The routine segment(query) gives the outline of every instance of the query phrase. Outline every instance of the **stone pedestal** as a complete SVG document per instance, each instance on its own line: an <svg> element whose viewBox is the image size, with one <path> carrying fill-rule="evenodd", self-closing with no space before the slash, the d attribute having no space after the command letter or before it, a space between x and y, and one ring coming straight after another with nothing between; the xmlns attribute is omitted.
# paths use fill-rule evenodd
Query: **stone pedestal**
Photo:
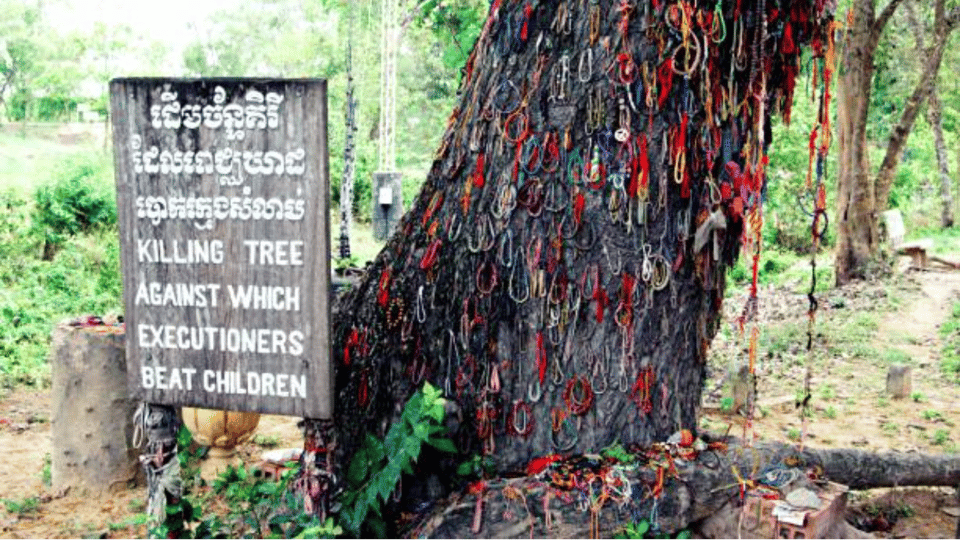
<svg viewBox="0 0 960 540"><path fill-rule="evenodd" d="M886 392L894 398L900 399L909 397L912 391L912 367L900 364L893 364L888 369L886 381Z"/></svg>
<svg viewBox="0 0 960 540"><path fill-rule="evenodd" d="M52 378L51 402L52 434L51 477L53 490L78 487L93 493L122 489L133 483L143 484L143 474L138 460L139 450L132 447L133 419L137 403L129 397L123 328L119 326L101 325L72 326L68 320L55 326L52 335L53 344L51 356Z"/></svg>

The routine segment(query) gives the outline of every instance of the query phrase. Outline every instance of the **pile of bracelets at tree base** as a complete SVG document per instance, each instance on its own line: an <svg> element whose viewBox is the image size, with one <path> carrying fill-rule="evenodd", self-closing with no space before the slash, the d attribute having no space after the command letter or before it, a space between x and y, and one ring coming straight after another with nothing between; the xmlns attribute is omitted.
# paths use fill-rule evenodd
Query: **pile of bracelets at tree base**
<svg viewBox="0 0 960 540"><path fill-rule="evenodd" d="M427 380L459 407L459 428L452 436L463 457L482 453L498 471L521 471L541 456L591 454L616 442L647 447L686 429L695 435L707 350L718 329L727 269L743 250L753 263L753 284L739 323L751 337L751 370L756 354L756 290L771 114L789 120L793 94L820 99L820 120L811 137L811 188L816 194L814 237L823 231L822 162L829 143L829 85L834 53L832 9L824 0L575 0L495 0L463 73L460 97L421 193L359 285L342 297L333 334L336 375L338 456L350 456L368 431L380 437L410 395ZM460 457L429 463L429 467L448 467Z"/></svg>

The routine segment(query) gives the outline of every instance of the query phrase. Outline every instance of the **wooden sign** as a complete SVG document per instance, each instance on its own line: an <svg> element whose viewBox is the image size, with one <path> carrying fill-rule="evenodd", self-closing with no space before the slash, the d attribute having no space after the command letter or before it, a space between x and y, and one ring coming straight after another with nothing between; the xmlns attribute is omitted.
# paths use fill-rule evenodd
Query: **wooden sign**
<svg viewBox="0 0 960 540"><path fill-rule="evenodd" d="M329 300L328 163L326 80L204 79L116 79L111 82L111 104L124 283L128 376L133 395L147 402L331 419L333 411L332 370L329 364Z"/></svg>

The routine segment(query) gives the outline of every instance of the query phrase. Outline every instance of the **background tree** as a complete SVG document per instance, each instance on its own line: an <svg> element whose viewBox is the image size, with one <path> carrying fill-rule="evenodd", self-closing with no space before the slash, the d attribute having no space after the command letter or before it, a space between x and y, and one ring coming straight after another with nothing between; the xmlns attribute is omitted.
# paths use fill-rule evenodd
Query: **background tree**
<svg viewBox="0 0 960 540"><path fill-rule="evenodd" d="M939 191L941 203L941 225L945 228L952 227L954 222L953 211L953 202L947 152L943 129L943 108L938 89L938 83L935 79L931 84L927 107L927 120L934 136L938 176ZM908 2L905 7L908 22L914 32L917 56L921 58L925 57L924 31L917 17L915 8L912 2Z"/></svg>
<svg viewBox="0 0 960 540"><path fill-rule="evenodd" d="M960 5L947 11L944 0L935 1L933 31L916 86L905 104L898 122L889 133L884 158L875 177L871 174L867 129L877 46L885 27L903 0L891 0L878 15L875 10L876 0L856 0L853 5L845 38L842 63L845 67L838 85L838 126L839 162L837 214L838 236L835 266L837 284L866 276L879 251L880 245L878 221L879 213L887 207L891 186L908 137L922 105L927 100L934 85L950 36L960 19Z"/></svg>

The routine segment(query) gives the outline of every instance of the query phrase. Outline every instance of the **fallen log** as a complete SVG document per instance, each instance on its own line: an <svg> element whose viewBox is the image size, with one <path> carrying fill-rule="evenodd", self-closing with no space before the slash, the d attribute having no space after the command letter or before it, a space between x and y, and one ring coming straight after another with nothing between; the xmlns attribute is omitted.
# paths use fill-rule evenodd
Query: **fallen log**
<svg viewBox="0 0 960 540"><path fill-rule="evenodd" d="M420 537L500 538L519 537L610 537L623 530L626 524L647 521L653 530L670 534L686 529L721 511L727 504L739 509L752 492L770 493L777 483L815 478L814 485L828 480L856 490L900 486L960 486L960 456L893 452L875 453L849 449L802 449L779 443L764 443L751 447L732 444L724 451L718 443L697 453L672 445L658 445L638 453L638 460L632 463L599 456L581 456L560 460L536 474L513 478L497 478L477 483L437 504L429 515L418 521L408 535ZM830 529L829 536L858 537L862 534L843 523L841 510L839 528ZM788 482L779 488L791 489Z"/></svg>

